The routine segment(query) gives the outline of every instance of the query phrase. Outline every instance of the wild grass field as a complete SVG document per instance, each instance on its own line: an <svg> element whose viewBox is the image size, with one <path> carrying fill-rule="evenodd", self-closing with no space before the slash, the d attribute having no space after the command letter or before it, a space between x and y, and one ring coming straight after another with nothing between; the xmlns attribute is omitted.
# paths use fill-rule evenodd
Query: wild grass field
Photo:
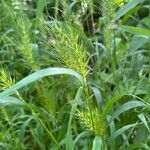
<svg viewBox="0 0 150 150"><path fill-rule="evenodd" d="M150 150L150 0L0 0L0 150Z"/></svg>

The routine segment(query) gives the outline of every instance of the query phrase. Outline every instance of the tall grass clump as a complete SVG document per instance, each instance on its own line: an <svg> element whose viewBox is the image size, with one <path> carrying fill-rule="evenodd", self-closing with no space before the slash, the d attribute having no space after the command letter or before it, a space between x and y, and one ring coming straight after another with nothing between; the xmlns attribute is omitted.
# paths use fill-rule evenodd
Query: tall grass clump
<svg viewBox="0 0 150 150"><path fill-rule="evenodd" d="M105 120L106 119L102 118L101 111L97 109L97 106L90 100L93 100L89 97L91 96L91 92L88 86L88 76L89 70L88 66L89 62L88 53L89 53L89 49L86 45L91 45L89 40L85 35L82 29L78 26L69 22L59 23L61 22L57 23L52 22L51 26L47 28L48 33L48 41L50 45L58 56L58 59L68 68L72 69L76 71L82 75L84 79L84 84L83 86L84 90L82 98L84 102L85 108L83 107L80 108L77 113L77 116L82 123L84 124L86 129L92 132L92 134L102 136L106 135L105 134ZM86 43L89 42L88 44Z"/></svg>
<svg viewBox="0 0 150 150"><path fill-rule="evenodd" d="M127 150L142 149L149 150L150 144L150 118L149 111L150 107L149 100L150 75L149 66L150 33L149 28L149 0L84 0L72 1L66 0L62 1L56 0L51 1L41 0L35 1L19 0L3 0L0 4L0 17L2 18L0 26L0 112L0 149L36 150L76 150L80 149L91 150Z"/></svg>

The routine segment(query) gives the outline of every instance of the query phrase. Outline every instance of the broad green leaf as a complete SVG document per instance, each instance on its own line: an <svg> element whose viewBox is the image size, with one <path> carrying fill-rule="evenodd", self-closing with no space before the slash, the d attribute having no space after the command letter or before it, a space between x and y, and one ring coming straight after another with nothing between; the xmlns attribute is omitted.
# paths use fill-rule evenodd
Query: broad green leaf
<svg viewBox="0 0 150 150"><path fill-rule="evenodd" d="M108 143L110 143L114 140L119 136L123 134L124 132L133 127L137 125L135 124L132 124L124 126L113 133L108 140Z"/></svg>
<svg viewBox="0 0 150 150"><path fill-rule="evenodd" d="M128 110L139 107L146 107L148 106L144 103L140 101L134 100L135 101L130 101L124 104L117 109L112 115L109 121L110 124L116 117L117 117L122 113Z"/></svg>
<svg viewBox="0 0 150 150"><path fill-rule="evenodd" d="M6 97L0 97L0 106L24 106L25 104L19 99L14 97L8 96L4 96Z"/></svg>
<svg viewBox="0 0 150 150"><path fill-rule="evenodd" d="M139 35L141 35L145 36L150 37L150 30L146 29L144 29L137 27L123 25L119 25L117 28L118 30L128 32Z"/></svg>
<svg viewBox="0 0 150 150"><path fill-rule="evenodd" d="M81 75L74 71L70 69L62 68L45 68L47 69L43 69L36 72L32 74L31 74L24 78L20 81L18 82L9 89L1 93L0 92L0 97L1 97L12 94L21 88L28 85L28 84L32 83L37 80L46 76L52 75L56 75L65 74L75 76L76 78L80 80L81 84L83 84L84 80L83 82L83 77Z"/></svg>
<svg viewBox="0 0 150 150"><path fill-rule="evenodd" d="M92 150L102 150L103 144L102 138L103 137L97 136L94 138Z"/></svg>
<svg viewBox="0 0 150 150"><path fill-rule="evenodd" d="M123 16L130 10L132 9L139 4L145 1L146 0L131 0L133 1L129 2L125 5L120 8L116 15L115 20L117 20L121 18Z"/></svg>

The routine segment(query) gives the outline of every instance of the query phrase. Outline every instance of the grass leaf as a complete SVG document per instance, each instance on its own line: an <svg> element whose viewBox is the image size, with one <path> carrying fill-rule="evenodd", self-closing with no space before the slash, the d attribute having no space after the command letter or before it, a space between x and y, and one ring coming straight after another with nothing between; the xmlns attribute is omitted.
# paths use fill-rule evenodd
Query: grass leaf
<svg viewBox="0 0 150 150"><path fill-rule="evenodd" d="M100 107L102 102L102 99L101 94L99 89L95 87L90 88L92 89L96 99L98 107Z"/></svg>
<svg viewBox="0 0 150 150"><path fill-rule="evenodd" d="M79 79L82 84L83 84L84 81L83 80L82 76L75 71L71 70L72 69L60 68L45 68L47 69L43 69L38 71L34 73L29 75L20 81L18 82L9 89L4 91L5 92L0 93L0 97L5 96L11 94L12 94L16 91L25 86L26 86L31 83L36 81L37 80L46 76L52 75L56 75L65 74L74 76L78 79Z"/></svg>
<svg viewBox="0 0 150 150"><path fill-rule="evenodd" d="M140 101L134 100L135 101L130 101L124 104L117 109L112 115L109 121L110 124L116 117L117 117L122 113L128 110L139 107L146 107L148 106L144 103Z"/></svg>
<svg viewBox="0 0 150 150"><path fill-rule="evenodd" d="M67 133L66 138L66 150L74 150L72 135L71 124L73 117L74 113L75 115L76 108L80 99L82 95L83 89L83 87L80 87L77 92L76 96L74 100L74 104L73 102L72 107L69 120L68 125Z"/></svg>
<svg viewBox="0 0 150 150"><path fill-rule="evenodd" d="M102 138L103 137L97 136L94 138L92 150L102 150L103 143Z"/></svg>
<svg viewBox="0 0 150 150"><path fill-rule="evenodd" d="M143 113L139 114L138 116L142 122L148 130L150 133L150 129L147 122L145 117Z"/></svg>
<svg viewBox="0 0 150 150"><path fill-rule="evenodd" d="M24 103L19 99L14 97L8 96L4 96L6 97L0 97L0 106L24 106Z"/></svg>
<svg viewBox="0 0 150 150"><path fill-rule="evenodd" d="M125 93L118 95L113 97L112 99L108 100L108 101L105 106L102 113L103 118L106 118L107 115L112 108L114 104L115 103L120 100L124 95L125 97Z"/></svg>
<svg viewBox="0 0 150 150"><path fill-rule="evenodd" d="M43 11L45 6L46 6L46 1L48 0L38 0L38 2L36 12L36 16L37 18L41 18L42 14Z"/></svg>
<svg viewBox="0 0 150 150"><path fill-rule="evenodd" d="M128 32L139 35L143 35L149 37L150 37L150 30L146 29L144 29L137 27L122 25L121 25L117 27L118 30Z"/></svg>
<svg viewBox="0 0 150 150"><path fill-rule="evenodd" d="M110 143L114 140L119 136L123 134L124 132L133 127L137 125L135 124L132 124L124 126L113 133L108 140L109 142L107 143Z"/></svg>
<svg viewBox="0 0 150 150"><path fill-rule="evenodd" d="M119 9L119 10L116 15L115 20L117 20L121 18L123 16L130 10L132 9L140 3L144 2L146 0L132 0L132 1L128 3Z"/></svg>

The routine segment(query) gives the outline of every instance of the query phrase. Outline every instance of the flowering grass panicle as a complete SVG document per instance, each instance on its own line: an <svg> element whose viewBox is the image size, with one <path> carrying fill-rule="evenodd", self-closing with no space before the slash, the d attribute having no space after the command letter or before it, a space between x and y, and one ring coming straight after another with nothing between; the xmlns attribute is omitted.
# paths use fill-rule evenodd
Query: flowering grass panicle
<svg viewBox="0 0 150 150"><path fill-rule="evenodd" d="M51 37L50 43L53 48L58 55L60 59L68 68L78 71L84 78L86 77L88 73L87 64L88 64L87 55L86 49L84 45L85 43L84 39L85 35L83 35L83 31L78 27L74 25L68 24L54 24L48 29L50 32L50 39Z"/></svg>
<svg viewBox="0 0 150 150"><path fill-rule="evenodd" d="M15 82L15 80L11 78L13 77L10 76L10 74L6 68L1 67L0 70L0 89L4 90L10 88Z"/></svg>
<svg viewBox="0 0 150 150"><path fill-rule="evenodd" d="M104 136L105 132L105 124L102 117L100 112L99 112L97 108L95 109L89 110L89 107L87 110L83 111L78 111L78 115L77 115L79 118L87 128L89 130L93 132L94 132L95 135Z"/></svg>

